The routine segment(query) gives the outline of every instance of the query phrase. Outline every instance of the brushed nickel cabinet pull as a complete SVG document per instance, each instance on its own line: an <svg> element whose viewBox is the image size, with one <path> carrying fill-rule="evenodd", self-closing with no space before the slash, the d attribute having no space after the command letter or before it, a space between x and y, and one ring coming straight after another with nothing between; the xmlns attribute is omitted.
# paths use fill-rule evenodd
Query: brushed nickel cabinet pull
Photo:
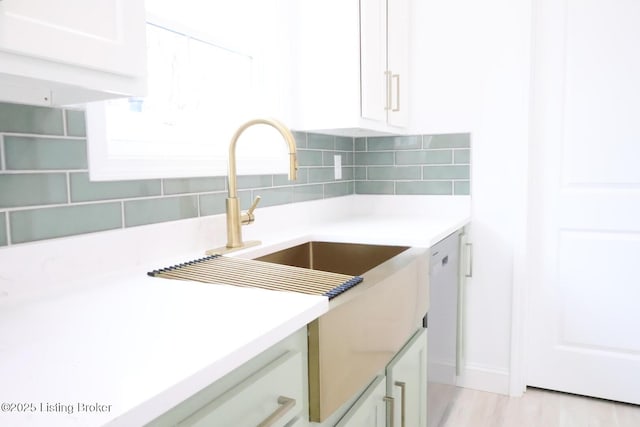
<svg viewBox="0 0 640 427"><path fill-rule="evenodd" d="M396 78L396 108L392 108L391 112L392 111L395 112L399 112L400 110L400 75L398 74L392 74L392 80Z"/></svg>
<svg viewBox="0 0 640 427"><path fill-rule="evenodd" d="M406 401L405 397L406 395L406 383L401 381L396 381L394 385L400 387L401 393L401 427L405 427Z"/></svg>
<svg viewBox="0 0 640 427"><path fill-rule="evenodd" d="M394 427L394 400L396 400L392 397L386 396L382 399L387 403L387 418L391 420L386 424L390 427Z"/></svg>
<svg viewBox="0 0 640 427"><path fill-rule="evenodd" d="M277 400L279 407L256 427L269 427L273 426L275 422L281 418L290 410L296 405L296 400L294 399L283 396L279 396Z"/></svg>

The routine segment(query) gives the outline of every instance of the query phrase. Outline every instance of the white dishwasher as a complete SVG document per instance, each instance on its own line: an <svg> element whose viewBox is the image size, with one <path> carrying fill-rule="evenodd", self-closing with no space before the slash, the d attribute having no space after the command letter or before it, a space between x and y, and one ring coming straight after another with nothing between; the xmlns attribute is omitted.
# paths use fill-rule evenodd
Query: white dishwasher
<svg viewBox="0 0 640 427"><path fill-rule="evenodd" d="M459 366L461 349L458 341L459 331L459 320L458 311L461 304L460 297L460 255L461 239L465 236L462 229L446 237L431 248L430 269L429 275L430 281L430 307L427 315L424 320L424 325L428 330L428 423L428 427L436 427L446 420L451 404L457 393L456 382Z"/></svg>

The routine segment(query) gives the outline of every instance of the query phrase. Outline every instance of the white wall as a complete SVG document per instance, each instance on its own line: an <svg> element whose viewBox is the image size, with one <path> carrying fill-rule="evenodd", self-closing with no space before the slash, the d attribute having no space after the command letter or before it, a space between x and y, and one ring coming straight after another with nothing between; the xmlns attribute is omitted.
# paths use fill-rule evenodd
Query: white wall
<svg viewBox="0 0 640 427"><path fill-rule="evenodd" d="M412 69L414 123L417 131L426 133L470 131L472 135L472 228L470 237L473 244L474 272L467 285L465 366L459 384L467 387L508 394L518 394L519 390L510 390L512 316L511 311L514 270L514 249L520 246L526 211L526 202L531 24L531 0L488 0L480 3L470 0L413 0L413 24L419 52Z"/></svg>

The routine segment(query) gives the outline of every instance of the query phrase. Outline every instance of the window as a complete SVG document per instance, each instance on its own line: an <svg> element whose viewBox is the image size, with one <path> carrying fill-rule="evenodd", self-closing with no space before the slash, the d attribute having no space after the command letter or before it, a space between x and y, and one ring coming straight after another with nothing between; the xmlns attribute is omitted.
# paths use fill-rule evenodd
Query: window
<svg viewBox="0 0 640 427"><path fill-rule="evenodd" d="M266 8L259 0L220 3L215 1L191 0L191 8L180 7L182 14L170 8L177 4L159 0L147 0L148 16L147 37L148 91L147 97L122 99L87 104L87 124L91 180L102 180L225 175L227 171L227 155L230 139L240 124L261 114L270 84L279 87L281 81L270 82L268 75L275 76L270 66L279 62L274 54L278 33L261 31L256 22L246 18L247 7ZM286 146L274 129L265 126L252 128L243 134L238 145L238 170L239 174L286 173L288 169ZM257 40L251 40L247 34L253 35ZM269 18L262 15L261 22Z"/></svg>

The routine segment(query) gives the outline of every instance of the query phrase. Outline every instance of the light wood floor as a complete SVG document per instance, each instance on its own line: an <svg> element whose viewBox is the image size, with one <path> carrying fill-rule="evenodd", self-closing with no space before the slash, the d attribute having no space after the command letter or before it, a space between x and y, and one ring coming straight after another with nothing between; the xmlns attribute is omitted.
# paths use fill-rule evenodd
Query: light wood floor
<svg viewBox="0 0 640 427"><path fill-rule="evenodd" d="M437 384L429 383L429 410L428 427L640 427L640 406L584 397L534 388L529 388L523 397L518 398L485 392Z"/></svg>

